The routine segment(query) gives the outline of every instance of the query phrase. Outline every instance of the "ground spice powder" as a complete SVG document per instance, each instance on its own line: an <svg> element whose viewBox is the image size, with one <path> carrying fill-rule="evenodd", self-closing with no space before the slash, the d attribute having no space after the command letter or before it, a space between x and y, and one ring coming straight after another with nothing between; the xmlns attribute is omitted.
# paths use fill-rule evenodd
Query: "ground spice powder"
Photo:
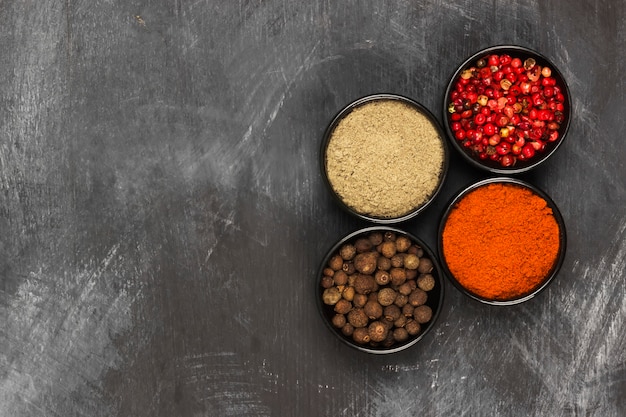
<svg viewBox="0 0 626 417"><path fill-rule="evenodd" d="M455 205L445 223L442 239L443 255L450 271L461 285L478 296L492 300L511 300L530 293L541 284L557 260L560 246L559 227L551 209L544 199L525 187L507 183L484 185L466 195Z"/></svg>
<svg viewBox="0 0 626 417"><path fill-rule="evenodd" d="M332 188L345 204L359 213L381 218L400 217L423 205L433 194L439 184L444 162L444 149L443 141L437 129L427 117L415 108L401 101L388 99L368 102L355 108L338 123L331 134L326 150L325 159L326 172Z"/></svg>

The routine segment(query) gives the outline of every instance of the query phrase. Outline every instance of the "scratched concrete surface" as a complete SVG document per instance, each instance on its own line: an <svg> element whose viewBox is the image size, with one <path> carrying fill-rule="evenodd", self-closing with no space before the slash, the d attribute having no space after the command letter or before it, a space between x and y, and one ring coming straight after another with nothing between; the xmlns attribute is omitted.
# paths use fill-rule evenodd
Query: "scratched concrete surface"
<svg viewBox="0 0 626 417"><path fill-rule="evenodd" d="M231 1L0 1L0 415L8 417L41 416L488 416L622 416L626 414L626 148L624 141L626 14L624 3L611 0L502 1ZM574 118L567 142L546 166L523 177L547 191L560 207L568 227L568 253L561 272L549 289L523 306L493 309L465 298L449 285L437 328L415 347L392 357L371 357L348 349L331 335L320 320L313 301L315 270L326 249L344 234L365 224L341 212L325 190L318 171L318 146L326 123L345 103L371 92L395 92L415 98L441 118L444 88L457 63L481 47L510 42L537 49L553 60L571 84ZM440 197L423 215L401 226L434 245L437 221L447 200L464 184L485 176L453 156L452 169Z"/></svg>

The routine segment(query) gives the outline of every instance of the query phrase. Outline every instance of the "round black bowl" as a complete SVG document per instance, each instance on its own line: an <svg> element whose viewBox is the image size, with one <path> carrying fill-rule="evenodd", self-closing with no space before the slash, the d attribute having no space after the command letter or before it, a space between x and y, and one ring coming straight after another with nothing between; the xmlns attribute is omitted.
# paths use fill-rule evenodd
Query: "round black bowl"
<svg viewBox="0 0 626 417"><path fill-rule="evenodd" d="M443 270L455 287L468 297L486 304L495 305L512 305L521 303L529 300L534 297L547 287L554 279L561 267L566 253L566 229L564 221L558 208L554 202L546 193L535 186L516 178L508 177L495 177L482 180L470 185L457 194L451 201L442 216L438 232L438 249ZM542 198L551 209L559 230L559 247L557 255L550 270L543 278L539 284L526 293L520 294L512 298L500 299L488 298L471 291L460 283L449 269L445 256L443 241L443 234L448 218L459 202L470 193L480 188L490 184L511 184L521 188L529 190L534 194ZM485 253L485 256L493 255L498 257L498 253Z"/></svg>
<svg viewBox="0 0 626 417"><path fill-rule="evenodd" d="M475 167L497 174L516 174L530 170L545 162L563 143L569 129L571 118L571 98L569 88L562 74L550 60L541 54L529 48L513 45L501 45L487 48L475 53L464 61L452 75L445 92L443 108L443 125L446 132L454 149L460 153L465 160ZM460 140L456 138L451 126L451 117L450 106L452 102L451 95L463 72L469 68L477 66L477 62L481 59L485 59L494 54L499 55L506 54L514 58L520 58L522 62L528 58L533 58L540 67L548 66L551 70L551 74L564 97L562 115L563 119L558 130L558 139L554 141L544 141L545 147L540 151L536 151L534 156L526 160L516 159L514 165L504 167L500 162L489 159L482 159L476 150L463 145L464 139Z"/></svg>
<svg viewBox="0 0 626 417"><path fill-rule="evenodd" d="M349 104L336 114L325 131L321 145L320 158L320 166L323 179L328 189L336 202L345 210L355 216L368 221L379 224L389 224L396 223L408 220L416 216L425 209L435 199L443 185L447 173L449 161L449 152L447 143L443 129L433 114L425 107L419 103L409 98L400 95L392 94L375 94L360 98ZM388 217L378 216L358 211L355 207L350 207L335 190L329 179L326 162L328 146L333 133L338 124L348 115L356 109L369 103L377 101L389 101L389 100L401 102L413 108L430 121L437 132L440 139L443 150L443 160L436 187L434 187L429 197L423 202L416 207L408 208L406 212L398 216Z"/></svg>
<svg viewBox="0 0 626 417"><path fill-rule="evenodd" d="M408 232L388 226L381 225L366 228L355 231L340 239L327 253L320 264L315 281L316 288L314 292L318 308L322 318L329 330L345 344L362 352L373 354L389 354L404 350L418 343L434 326L443 304L444 292L443 273L433 251L420 239ZM434 277L435 284L433 288L427 292L428 296L426 303L432 310L432 317L428 322L421 325L421 330L418 334L411 336L405 341L389 347L379 346L373 346L356 343L352 338L344 335L341 330L332 324L332 319L335 314L334 307L323 302L324 289L321 284L324 270L332 256L338 253L339 249L346 243L354 243L358 238L366 236L374 232L379 232L383 233L390 232L394 233L398 236L404 236L410 239L412 243L421 247L425 254L432 262L433 268L430 274Z"/></svg>

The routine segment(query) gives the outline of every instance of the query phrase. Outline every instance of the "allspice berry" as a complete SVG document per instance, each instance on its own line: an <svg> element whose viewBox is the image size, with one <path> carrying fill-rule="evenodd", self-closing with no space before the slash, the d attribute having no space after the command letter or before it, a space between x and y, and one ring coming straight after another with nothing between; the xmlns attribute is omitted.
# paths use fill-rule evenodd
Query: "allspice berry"
<svg viewBox="0 0 626 417"><path fill-rule="evenodd" d="M354 284L355 291L360 294L368 294L377 289L377 285L375 280L372 275L358 274L355 279Z"/></svg>
<svg viewBox="0 0 626 417"><path fill-rule="evenodd" d="M404 255L402 254L398 254L398 253L395 255L391 257L393 258L390 259L392 267L403 267L404 265Z"/></svg>
<svg viewBox="0 0 626 417"><path fill-rule="evenodd" d="M400 307L394 304L384 307L383 313L383 317L388 321L393 323L394 322L402 315Z"/></svg>
<svg viewBox="0 0 626 417"><path fill-rule="evenodd" d="M388 306L392 304L393 304L397 295L397 292L391 288L387 287L383 288L378 291L378 302L383 306Z"/></svg>
<svg viewBox="0 0 626 417"><path fill-rule="evenodd" d="M408 303L408 295L405 295L400 293L400 294L397 295L395 300L393 304L399 307L402 307Z"/></svg>
<svg viewBox="0 0 626 417"><path fill-rule="evenodd" d="M374 275L375 280L377 284L381 286L383 285L387 285L391 280L390 274L386 271L382 270L377 270Z"/></svg>
<svg viewBox="0 0 626 417"><path fill-rule="evenodd" d="M342 328L346 323L346 320L345 315L341 314L336 314L332 319L331 321L334 327L338 328Z"/></svg>
<svg viewBox="0 0 626 417"><path fill-rule="evenodd" d="M383 241L388 241L395 242L396 238L396 233L392 231L386 231L383 236Z"/></svg>
<svg viewBox="0 0 626 417"><path fill-rule="evenodd" d="M367 295L363 294L357 294L354 294L352 302L355 307L362 307L367 303L368 299Z"/></svg>
<svg viewBox="0 0 626 417"><path fill-rule="evenodd" d="M424 273L430 273L433 269L433 265L432 261L428 258L422 257L419 264L418 271L423 274Z"/></svg>
<svg viewBox="0 0 626 417"><path fill-rule="evenodd" d="M346 274L351 275L355 273L356 271L353 262L344 262L342 269Z"/></svg>
<svg viewBox="0 0 626 417"><path fill-rule="evenodd" d="M392 285L397 286L399 286L403 284L406 280L406 271L402 268L392 268L390 271L391 281Z"/></svg>
<svg viewBox="0 0 626 417"><path fill-rule="evenodd" d="M417 255L413 254L406 254L404 258L404 267L410 270L414 270L418 269L420 263L420 259Z"/></svg>
<svg viewBox="0 0 626 417"><path fill-rule="evenodd" d="M342 334L345 336L349 337L353 334L354 328L350 323L346 323L341 329Z"/></svg>
<svg viewBox="0 0 626 417"><path fill-rule="evenodd" d="M352 303L349 301L345 299L341 299L335 304L334 311L339 314L347 314L352 308Z"/></svg>
<svg viewBox="0 0 626 417"><path fill-rule="evenodd" d="M377 268L380 270L388 271L391 267L391 261L390 259L383 256L377 258Z"/></svg>
<svg viewBox="0 0 626 417"><path fill-rule="evenodd" d="M399 327L401 328L396 328L393 332L394 339L398 342L403 342L407 340L409 336L408 332L405 328Z"/></svg>
<svg viewBox="0 0 626 417"><path fill-rule="evenodd" d="M348 275L342 270L338 270L334 273L333 278L336 285L346 285L348 282Z"/></svg>
<svg viewBox="0 0 626 417"><path fill-rule="evenodd" d="M364 327L360 327L362 328L355 328L352 334L352 337L355 342L359 344L367 344L370 340L370 338L368 328Z"/></svg>
<svg viewBox="0 0 626 417"><path fill-rule="evenodd" d="M409 302L412 306L417 307L423 305L427 300L427 293L424 291L418 288L414 289L409 296Z"/></svg>
<svg viewBox="0 0 626 417"><path fill-rule="evenodd" d="M377 301L376 301L371 300L367 302L363 308L363 310L369 319L375 320L381 317L383 313L383 308L381 304Z"/></svg>
<svg viewBox="0 0 626 417"><path fill-rule="evenodd" d="M355 269L363 274L372 274L376 271L377 267L377 262L378 254L375 252L366 252L357 254L354 259L354 263Z"/></svg>
<svg viewBox="0 0 626 417"><path fill-rule="evenodd" d="M388 332L387 328L384 324L379 321L374 321L369 325L368 329L368 333L371 341L376 342L381 342L386 339Z"/></svg>
<svg viewBox="0 0 626 417"><path fill-rule="evenodd" d="M406 316L402 315L401 316L397 318L394 322L394 326L397 327L404 327L408 320Z"/></svg>
<svg viewBox="0 0 626 417"><path fill-rule="evenodd" d="M422 324L426 323L431 320L432 316L432 310L429 306L425 305L421 305L417 307L416 307L413 314L414 318L418 323Z"/></svg>
<svg viewBox="0 0 626 417"><path fill-rule="evenodd" d="M373 248L374 247L380 245L383 241L383 234L380 232L372 232L368 237Z"/></svg>
<svg viewBox="0 0 626 417"><path fill-rule="evenodd" d="M345 300L349 301L353 301L355 294L355 290L353 286L347 286L342 292L342 296Z"/></svg>
<svg viewBox="0 0 626 417"><path fill-rule="evenodd" d="M396 247L395 242L389 241L384 241L380 246L380 253L387 258L392 258L396 253Z"/></svg>
<svg viewBox="0 0 626 417"><path fill-rule="evenodd" d="M421 274L417 279L417 286L421 289L425 291L430 291L434 288L435 284L435 282L434 277L430 274Z"/></svg>
<svg viewBox="0 0 626 417"><path fill-rule="evenodd" d="M328 265L333 271L338 271L342 269L344 260L343 259L340 255L335 255L330 258Z"/></svg>
<svg viewBox="0 0 626 417"><path fill-rule="evenodd" d="M398 236L395 242L396 244L396 248L398 252L406 252L411 246L411 241L408 237L404 236Z"/></svg>
<svg viewBox="0 0 626 417"><path fill-rule="evenodd" d="M410 247L407 252L410 253L414 254L421 258L424 254L424 253L423 249L419 246L418 245L414 245Z"/></svg>
<svg viewBox="0 0 626 417"><path fill-rule="evenodd" d="M415 320L408 320L405 325L404 327L407 331L409 335L413 336L418 335L421 329L421 325Z"/></svg>
<svg viewBox="0 0 626 417"><path fill-rule="evenodd" d="M414 307L410 304L406 303L402 308L402 314L406 317L412 317L415 307Z"/></svg>
<svg viewBox="0 0 626 417"><path fill-rule="evenodd" d="M322 297L324 304L331 305L335 305L341 298L341 293L337 287L332 287L324 290Z"/></svg>
<svg viewBox="0 0 626 417"><path fill-rule="evenodd" d="M409 282L406 282L404 283L398 287L398 292L401 294L408 296L413 290Z"/></svg>
<svg viewBox="0 0 626 417"><path fill-rule="evenodd" d="M348 321L352 326L356 328L360 328L366 326L369 320L363 309L359 308L355 308L350 311L347 316Z"/></svg>
<svg viewBox="0 0 626 417"><path fill-rule="evenodd" d="M331 277L326 275L322 277L321 282L321 286L326 289L330 288L330 287L334 286L334 279Z"/></svg>
<svg viewBox="0 0 626 417"><path fill-rule="evenodd" d="M355 246L356 253L363 253L368 252L372 250L373 246L369 239L365 238L360 238L355 241L354 247Z"/></svg>
<svg viewBox="0 0 626 417"><path fill-rule="evenodd" d="M353 259L356 254L356 249L354 245L350 244L344 244L340 249L339 253L342 259L348 261Z"/></svg>

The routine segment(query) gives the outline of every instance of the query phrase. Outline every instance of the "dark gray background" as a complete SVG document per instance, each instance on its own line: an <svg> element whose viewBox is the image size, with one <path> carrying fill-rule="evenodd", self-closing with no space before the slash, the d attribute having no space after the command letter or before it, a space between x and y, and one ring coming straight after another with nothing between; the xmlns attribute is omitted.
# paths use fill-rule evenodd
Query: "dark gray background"
<svg viewBox="0 0 626 417"><path fill-rule="evenodd" d="M172 1L0 0L0 415L5 416L384 416L447 415L622 416L626 411L626 227L625 64L626 10L622 0L438 1ZM561 273L546 292L518 307L494 308L467 299L450 285L437 327L418 345L394 356L375 357L350 350L326 330L313 301L315 272L326 250L343 235L366 224L341 211L323 186L318 167L318 148L325 125L342 106L366 93L399 92L425 104L441 121L444 88L456 65L479 48L510 42L535 49L552 59L570 83L574 117L567 141L544 167L522 177L548 192L559 206L568 227L568 251ZM435 246L438 219L446 201L465 184L487 176L453 156L450 175L438 200L417 218L400 226Z"/></svg>

